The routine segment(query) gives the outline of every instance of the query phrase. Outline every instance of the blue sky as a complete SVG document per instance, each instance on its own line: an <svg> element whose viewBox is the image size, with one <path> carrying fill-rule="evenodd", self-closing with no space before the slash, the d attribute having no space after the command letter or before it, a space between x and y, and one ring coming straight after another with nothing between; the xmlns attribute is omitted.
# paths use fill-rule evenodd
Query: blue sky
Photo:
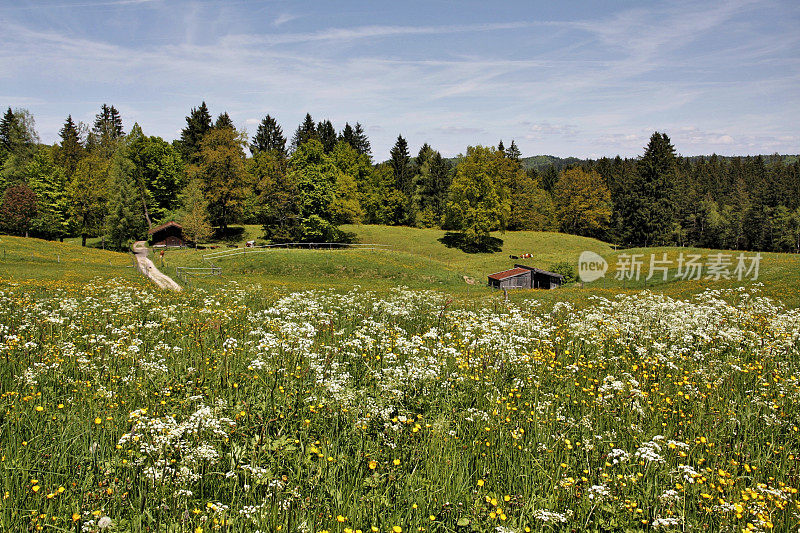
<svg viewBox="0 0 800 533"><path fill-rule="evenodd" d="M680 154L800 153L800 1L761 2L613 2L357 1L55 0L0 0L0 106L26 107L34 114L42 141L54 142L66 114L89 123L102 103L114 104L122 113L127 131L137 121L147 134L176 139L190 108L205 100L214 114L225 111L252 135L265 113L276 117L289 137L307 111L317 120L327 118L339 129L348 121L364 124L377 160L384 159L399 132L405 136L414 151L425 141L449 156L464 152L468 145L516 141L524 155L547 154L584 157L639 155L653 130L667 131Z"/></svg>

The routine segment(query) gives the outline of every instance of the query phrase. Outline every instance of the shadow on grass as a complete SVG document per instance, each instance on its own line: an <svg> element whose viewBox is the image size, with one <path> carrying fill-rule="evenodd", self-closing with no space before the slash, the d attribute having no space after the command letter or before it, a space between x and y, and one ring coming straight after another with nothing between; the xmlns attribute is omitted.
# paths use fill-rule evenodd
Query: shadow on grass
<svg viewBox="0 0 800 533"><path fill-rule="evenodd" d="M454 232L448 232L443 236L437 240L449 248L456 248L466 253L494 253L502 250L503 240L499 238L491 236L482 237L478 242L471 241L466 238L465 234Z"/></svg>
<svg viewBox="0 0 800 533"><path fill-rule="evenodd" d="M230 244L234 244L240 242L244 234L245 228L241 226L230 226L225 229L218 227L214 229L212 241L220 242Z"/></svg>

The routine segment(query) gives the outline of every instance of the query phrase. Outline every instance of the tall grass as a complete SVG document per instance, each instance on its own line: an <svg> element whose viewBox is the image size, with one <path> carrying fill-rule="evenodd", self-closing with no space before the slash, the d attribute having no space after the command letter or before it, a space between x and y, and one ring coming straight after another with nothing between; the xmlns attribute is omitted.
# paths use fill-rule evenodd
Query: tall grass
<svg viewBox="0 0 800 533"><path fill-rule="evenodd" d="M799 525L797 485L800 313L748 290L709 291L686 302L648 293L595 300L580 309L561 302L546 312L536 300L459 306L437 292L396 289L385 292L319 290L295 292L229 285L218 291L162 292L120 280L70 287L0 285L0 482L2 486L0 529L11 531L339 531L627 531L648 529L795 531Z"/></svg>

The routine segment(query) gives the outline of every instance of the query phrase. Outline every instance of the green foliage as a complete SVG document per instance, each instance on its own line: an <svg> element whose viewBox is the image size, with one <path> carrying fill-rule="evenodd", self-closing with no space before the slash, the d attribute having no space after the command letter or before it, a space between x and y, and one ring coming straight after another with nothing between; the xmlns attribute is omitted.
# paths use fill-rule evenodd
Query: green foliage
<svg viewBox="0 0 800 533"><path fill-rule="evenodd" d="M417 225L423 227L434 227L441 226L445 215L452 177L452 167L448 161L442 157L440 153L428 147L426 151L421 150L417 160L417 193L415 197L417 205Z"/></svg>
<svg viewBox="0 0 800 533"><path fill-rule="evenodd" d="M189 172L193 178L201 180L204 193L208 204L210 220L213 225L222 227L223 232L239 213L246 190L247 175L245 167L245 155L243 150L247 140L233 128L213 128L203 138L197 165L192 167Z"/></svg>
<svg viewBox="0 0 800 533"><path fill-rule="evenodd" d="M307 113L302 123L298 127L293 136L291 143L291 150L294 151L298 149L303 144L313 139L318 139L317 128L310 114Z"/></svg>
<svg viewBox="0 0 800 533"><path fill-rule="evenodd" d="M297 184L294 180L295 175L290 176L287 171L287 161L280 152L273 150L258 152L248 163L249 172L253 178L253 193L256 197L258 206L256 217L262 225L266 238L274 242L293 242L301 239L299 195Z"/></svg>
<svg viewBox="0 0 800 533"><path fill-rule="evenodd" d="M192 179L182 193L183 212L179 218L184 233L190 241L196 243L205 241L212 235L213 231L208 215L208 203L204 194L202 182L198 179Z"/></svg>
<svg viewBox="0 0 800 533"><path fill-rule="evenodd" d="M261 122L254 136L250 145L250 151L254 157L261 152L273 151L280 155L285 157L286 153L286 139L283 135L282 129L275 119L268 114Z"/></svg>
<svg viewBox="0 0 800 533"><path fill-rule="evenodd" d="M222 112L218 117L214 125L214 129L224 129L226 128L231 129L235 129L235 127L232 120L227 112Z"/></svg>
<svg viewBox="0 0 800 533"><path fill-rule="evenodd" d="M360 223L365 215L360 203L360 194L358 188L358 183L369 179L369 175L372 171L368 156L360 154L349 144L344 142L339 142L331 153L335 166L341 171L336 181L336 189L335 198L331 208L332 219L338 224Z"/></svg>
<svg viewBox="0 0 800 533"><path fill-rule="evenodd" d="M147 231L147 225L142 210L139 193L136 181L137 167L128 156L129 150L121 149L116 152L109 171L110 193L108 212L105 222L110 248L118 250L127 250L133 241L144 239Z"/></svg>
<svg viewBox="0 0 800 533"><path fill-rule="evenodd" d="M626 244L639 246L668 243L675 214L674 196L675 192L677 167L674 148L666 134L655 132L651 138L644 155L636 164L637 171L630 182L626 183L621 192L621 198L618 203L621 217L621 237Z"/></svg>
<svg viewBox="0 0 800 533"><path fill-rule="evenodd" d="M413 225L415 215L414 209L415 181L415 174L414 169L408 148L407 141L399 134L395 144L390 151L391 158L389 164L393 174L394 180L394 188L404 195L405 199L404 208L401 223Z"/></svg>
<svg viewBox="0 0 800 533"><path fill-rule="evenodd" d="M595 171L585 171L579 168L571 168L563 171L553 191L553 195L558 219L561 230L568 233L600 238L606 234L612 211L610 192L600 174Z"/></svg>
<svg viewBox="0 0 800 533"><path fill-rule="evenodd" d="M62 128L59 132L61 142L56 156L57 161L64 169L69 178L75 171L79 160L84 156L84 149L77 126L69 114Z"/></svg>
<svg viewBox="0 0 800 533"><path fill-rule="evenodd" d="M503 154L488 147L468 147L466 158L458 165L450 191L451 199L448 205L447 218L447 227L460 231L463 235L463 240L466 245L478 248L490 248L490 230L505 230L511 212L511 203L509 187L510 169Z"/></svg>
<svg viewBox="0 0 800 533"><path fill-rule="evenodd" d="M186 127L182 130L179 145L181 154L184 161L190 164L197 164L199 160L199 156L201 149L201 144L205 135L212 127L211 115L204 100L198 108L192 108L189 115L186 118Z"/></svg>
<svg viewBox="0 0 800 533"><path fill-rule="evenodd" d="M336 132L330 120L324 120L326 121L321 121L317 124L316 131L317 137L323 146L325 153L331 153L336 145L338 140Z"/></svg>
<svg viewBox="0 0 800 533"><path fill-rule="evenodd" d="M292 155L289 162L289 182L297 185L301 240L312 242L330 242L347 237L335 227L340 221L360 218L360 209L354 177L343 172L337 167L337 158L343 166L350 168L347 161L358 157L353 149L344 143L336 156L326 154L322 143L315 138L299 146Z"/></svg>
<svg viewBox="0 0 800 533"><path fill-rule="evenodd" d="M549 266L547 270L554 273L562 274L564 277L564 283L571 283L577 281L577 277L573 263L566 261L560 261L562 262L555 263Z"/></svg>
<svg viewBox="0 0 800 533"><path fill-rule="evenodd" d="M112 105L102 104L100 113L96 115L93 127L88 142L90 148L95 149L99 149L105 157L111 158L116 148L118 141L124 137L124 130L121 116L118 110Z"/></svg>
<svg viewBox="0 0 800 533"><path fill-rule="evenodd" d="M107 213L107 204L109 184L108 176L109 168L109 161L98 154L94 153L83 159L79 163L67 189L71 222L82 237L82 243L85 247L87 238L101 234L103 227L103 222Z"/></svg>
<svg viewBox="0 0 800 533"><path fill-rule="evenodd" d="M143 208L151 220L159 220L164 218L165 214L178 208L180 191L185 187L186 179L183 161L178 151L169 143L158 137L147 137L142 134L137 123L129 136L130 140L127 148L128 156L133 162L135 166L135 174L136 192L142 202Z"/></svg>
<svg viewBox="0 0 800 533"><path fill-rule="evenodd" d="M371 148L370 143L360 123L357 122L355 127L351 127L349 123L346 124L339 136L339 140L348 144L356 150L359 154L369 156L371 155Z"/></svg>
<svg viewBox="0 0 800 533"><path fill-rule="evenodd" d="M70 233L67 189L68 181L65 169L55 163L54 156L55 148L43 147L37 151L32 160L26 169L26 181L37 196L37 216L32 220L30 229L34 234L48 238L62 238Z"/></svg>

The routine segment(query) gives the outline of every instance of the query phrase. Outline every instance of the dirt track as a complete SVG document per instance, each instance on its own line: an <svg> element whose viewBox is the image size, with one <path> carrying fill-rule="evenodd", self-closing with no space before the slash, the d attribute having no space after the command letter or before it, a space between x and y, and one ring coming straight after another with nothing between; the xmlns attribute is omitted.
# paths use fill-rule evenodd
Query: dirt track
<svg viewBox="0 0 800 533"><path fill-rule="evenodd" d="M133 252L136 258L139 270L161 288L178 291L182 291L182 287L172 279L158 270L152 261L148 258L149 250L145 241L136 241L133 246Z"/></svg>

